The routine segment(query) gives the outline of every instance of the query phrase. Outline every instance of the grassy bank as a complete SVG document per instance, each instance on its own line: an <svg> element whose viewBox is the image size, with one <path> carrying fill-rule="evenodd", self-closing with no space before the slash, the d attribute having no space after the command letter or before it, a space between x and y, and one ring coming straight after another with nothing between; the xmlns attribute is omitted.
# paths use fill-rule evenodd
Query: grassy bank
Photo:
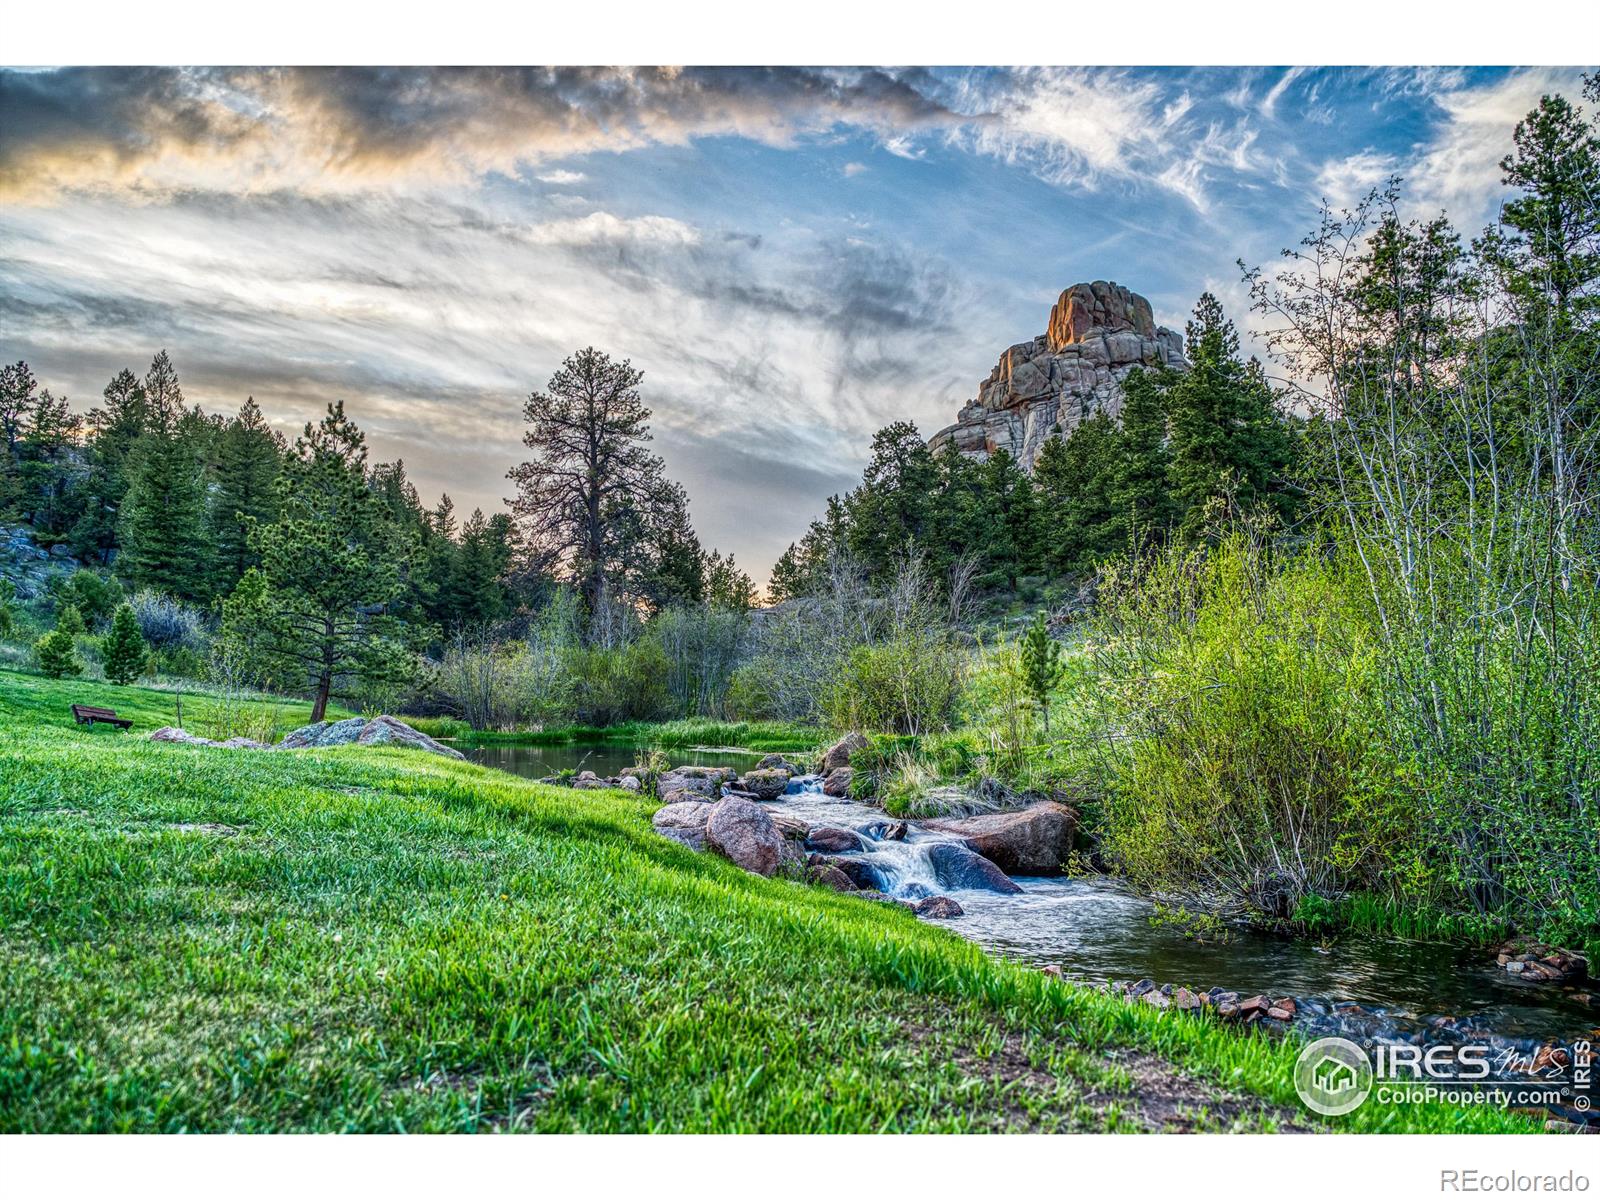
<svg viewBox="0 0 1600 1200"><path fill-rule="evenodd" d="M1274 1129L1288 1122L1343 1129L1529 1131L1533 1122L1502 1113L1369 1106L1336 1123L1307 1116L1293 1098L1290 1048L1056 983L1035 971L991 960L954 934L895 910L785 881L760 879L654 836L647 804L618 793L574 793L416 752L359 748L281 754L206 750L75 728L64 710L80 686L0 673L0 1130L789 1130L800 1131L1208 1128ZM152 724L157 714L130 688L93 697Z"/></svg>
<svg viewBox="0 0 1600 1200"><path fill-rule="evenodd" d="M455 718L405 718L409 722L432 736L452 738L475 744L521 744L526 745L603 744L652 746L667 749L697 747L735 747L766 752L810 753L818 749L827 736L816 728L780 722L758 721L724 722L695 718L661 722L626 722L608 726L568 725L541 730L512 732L476 731Z"/></svg>

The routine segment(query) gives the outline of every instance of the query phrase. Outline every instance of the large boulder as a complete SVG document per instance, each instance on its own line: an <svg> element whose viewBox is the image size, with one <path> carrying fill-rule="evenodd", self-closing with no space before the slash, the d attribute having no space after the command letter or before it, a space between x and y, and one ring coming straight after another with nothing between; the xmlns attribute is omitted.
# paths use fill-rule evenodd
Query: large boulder
<svg viewBox="0 0 1600 1200"><path fill-rule="evenodd" d="M790 774L784 769L758 769L746 772L735 786L763 801L772 801L783 795L788 785Z"/></svg>
<svg viewBox="0 0 1600 1200"><path fill-rule="evenodd" d="M827 775L841 767L848 767L850 763L850 756L857 751L866 748L869 744L868 739L860 733L851 732L832 745L824 752L819 773Z"/></svg>
<svg viewBox="0 0 1600 1200"><path fill-rule="evenodd" d="M1007 894L1021 893L1022 889L1007 877L993 862L957 843L940 843L930 848L928 856L940 885L951 890L983 890Z"/></svg>
<svg viewBox="0 0 1600 1200"><path fill-rule="evenodd" d="M1015 812L996 813L962 818L944 818L927 821L926 828L959 835L967 847L991 861L1008 875L1055 875L1070 855L1076 824L1076 815L1068 806L1052 801L1044 801Z"/></svg>
<svg viewBox="0 0 1600 1200"><path fill-rule="evenodd" d="M782 770L792 776L802 774L800 768L780 754L766 754L756 764L756 770Z"/></svg>
<svg viewBox="0 0 1600 1200"><path fill-rule="evenodd" d="M737 777L737 773L728 768L692 766L680 766L663 773L658 780L658 791L663 797L674 791L690 791L712 799L720 797L722 786L733 782Z"/></svg>
<svg viewBox="0 0 1600 1200"><path fill-rule="evenodd" d="M853 769L847 766L836 768L828 773L824 780L822 789L825 795L832 797L844 797L849 795L853 778Z"/></svg>
<svg viewBox="0 0 1600 1200"><path fill-rule="evenodd" d="M465 758L460 752L444 745L392 716L382 715L373 718L353 717L338 721L321 721L300 728L285 736L274 749L287 750L355 744L370 746L398 745L458 759Z"/></svg>
<svg viewBox="0 0 1600 1200"><path fill-rule="evenodd" d="M714 805L708 801L694 800L669 804L655 812L651 824L659 834L698 851L705 850L707 841L706 828Z"/></svg>
<svg viewBox="0 0 1600 1200"><path fill-rule="evenodd" d="M757 804L743 799L726 799L714 804L706 825L706 841L711 848L746 870L765 876L774 874L783 858L784 839L764 809Z"/></svg>

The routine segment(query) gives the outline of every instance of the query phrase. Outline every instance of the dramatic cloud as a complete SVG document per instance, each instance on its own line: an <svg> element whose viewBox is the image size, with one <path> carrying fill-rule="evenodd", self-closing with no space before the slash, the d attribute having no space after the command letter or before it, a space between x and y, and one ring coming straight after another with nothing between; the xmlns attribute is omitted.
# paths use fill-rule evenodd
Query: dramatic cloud
<svg viewBox="0 0 1600 1200"><path fill-rule="evenodd" d="M169 349L191 400L224 412L253 394L279 430L292 434L331 400L343 400L382 459L402 458L425 496L448 490L461 508L499 508L520 449L520 404L571 352L592 343L643 368L657 446L687 488L701 534L761 576L833 493L857 480L874 429L907 418L928 434L950 421L1007 345L1039 333L1059 290L1078 280L1114 278L1147 295L1163 322L1180 327L1202 288L1220 295L1252 346L1235 259L1263 263L1312 226L1321 196L1346 204L1393 172L1403 174L1418 208L1444 206L1466 231L1492 214L1512 127L1544 90L1579 94L1578 71L1243 69L111 69L0 72L0 360L27 359L48 386L87 409L114 372Z"/></svg>
<svg viewBox="0 0 1600 1200"><path fill-rule="evenodd" d="M38 200L64 188L209 189L247 192L283 187L322 192L385 186L409 180L454 180L487 172L514 173L524 164L599 150L620 151L714 136L738 136L777 146L843 124L897 137L914 130L965 121L893 74L876 70L545 68L358 68L261 69L119 68L0 73L0 197ZM550 181L575 182L577 176L562 171Z"/></svg>

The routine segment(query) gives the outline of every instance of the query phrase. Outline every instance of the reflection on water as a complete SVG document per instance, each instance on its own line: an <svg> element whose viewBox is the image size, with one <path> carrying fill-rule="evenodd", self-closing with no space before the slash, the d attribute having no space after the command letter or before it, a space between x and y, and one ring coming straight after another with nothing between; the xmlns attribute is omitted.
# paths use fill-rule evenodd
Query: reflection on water
<svg viewBox="0 0 1600 1200"><path fill-rule="evenodd" d="M1235 931L1221 942L1199 942L1155 921L1152 903L1111 881L1019 878L1020 896L939 888L926 859L926 848L949 837L913 826L905 843L868 837L861 855L877 868L887 890L913 896L940 889L957 898L966 915L942 924L996 953L1038 965L1057 964L1069 978L1091 983L1144 978L1192 986L1356 1002L1385 1010L1395 1017L1420 1021L1432 1016L1477 1017L1487 1026L1511 1036L1572 1038L1597 1024L1595 1013L1560 990L1515 982L1482 951L1353 935L1320 948L1308 941ZM488 746L468 751L471 760L526 776L541 777L569 767L608 776L635 762L634 746ZM825 797L811 780L770 806L809 823L857 830L886 822L882 809L850 799ZM749 768L758 756L754 754L671 750L671 763Z"/></svg>

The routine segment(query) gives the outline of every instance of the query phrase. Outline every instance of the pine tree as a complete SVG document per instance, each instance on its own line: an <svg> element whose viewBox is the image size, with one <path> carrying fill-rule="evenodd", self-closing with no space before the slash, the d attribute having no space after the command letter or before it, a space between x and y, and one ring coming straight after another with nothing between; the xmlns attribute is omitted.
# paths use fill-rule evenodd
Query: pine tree
<svg viewBox="0 0 1600 1200"><path fill-rule="evenodd" d="M1024 687L1031 702L1041 712L1046 738L1050 733L1050 706L1051 694L1060 681L1064 671L1061 645L1050 637L1044 612L1040 610L1022 638L1020 650L1020 662Z"/></svg>
<svg viewBox="0 0 1600 1200"><path fill-rule="evenodd" d="M457 587L459 621L469 626L485 625L501 620L508 614L507 598L501 581L510 564L509 527L505 514L496 514L495 518L486 518L480 509L475 509L463 528L458 560Z"/></svg>
<svg viewBox="0 0 1600 1200"><path fill-rule="evenodd" d="M259 662L294 664L313 690L312 721L322 720L335 689L346 679L376 680L392 676L400 668L399 623L386 609L401 593L398 563L405 555L396 542L404 535L387 517L382 503L367 484L365 438L336 402L318 425L306 425L277 481L278 520L251 526L251 548L260 555L261 567L247 571L224 609L225 642L256 647Z"/></svg>
<svg viewBox="0 0 1600 1200"><path fill-rule="evenodd" d="M1015 459L1003 448L995 451L979 468L977 474L985 517L985 538L992 569L1003 576L1009 589L1015 590L1022 575L1030 573L1039 563L1039 512L1034 487Z"/></svg>
<svg viewBox="0 0 1600 1200"><path fill-rule="evenodd" d="M938 477L933 457L913 422L896 422L879 430L873 438L870 458L860 486L849 498L849 547L872 579L887 580L908 545L914 543L927 550L930 530L930 508ZM942 571L943 563L929 562L934 571Z"/></svg>
<svg viewBox="0 0 1600 1200"><path fill-rule="evenodd" d="M736 612L746 612L755 605L756 594L753 582L748 574L738 568L731 553L725 557L715 550L706 558L704 572L706 580L705 602L713 608Z"/></svg>
<svg viewBox="0 0 1600 1200"><path fill-rule="evenodd" d="M650 410L643 404L638 388L644 376L626 360L618 362L591 346L566 359L544 392L532 392L523 410L529 427L522 440L536 456L509 472L519 491L512 508L521 523L520 540L533 570L558 569L578 585L591 618L612 600L623 599L644 558L636 540L656 525L663 510L679 502L675 488L665 479L663 459L648 450Z"/></svg>
<svg viewBox="0 0 1600 1200"><path fill-rule="evenodd" d="M214 549L211 591L217 595L229 594L247 569L257 565L259 560L249 546L248 531L251 523L270 524L276 515L275 483L280 469L283 452L282 440L270 430L253 398L248 398L235 419L229 422L220 437L214 474L215 488L211 510L211 524Z"/></svg>
<svg viewBox="0 0 1600 1200"><path fill-rule="evenodd" d="M1173 382L1170 373L1134 369L1123 383L1121 444L1112 491L1113 521L1119 540L1132 550L1162 539L1172 521L1173 511L1169 490L1168 422L1165 391Z"/></svg>
<svg viewBox="0 0 1600 1200"><path fill-rule="evenodd" d="M57 607L55 628L75 637L87 633L87 626L80 610L75 603L66 602Z"/></svg>
<svg viewBox="0 0 1600 1200"><path fill-rule="evenodd" d="M104 407L91 410L88 416L90 438L88 450L89 474L85 484L85 505L71 536L74 552L82 559L96 559L107 565L117 547L118 516L129 485L127 466L130 451L147 430L147 413L142 382L130 370L122 369L103 390Z"/></svg>
<svg viewBox="0 0 1600 1200"><path fill-rule="evenodd" d="M1276 480L1288 463L1289 443L1260 363L1240 361L1238 335L1214 295L1202 294L1186 332L1189 368L1168 391L1171 433L1169 478L1182 536L1192 541L1219 507L1252 509L1269 500Z"/></svg>
<svg viewBox="0 0 1600 1200"><path fill-rule="evenodd" d="M77 654L72 634L58 628L44 635L36 644L35 650L39 668L50 679L59 679L65 676L76 676L83 671L83 663Z"/></svg>
<svg viewBox="0 0 1600 1200"><path fill-rule="evenodd" d="M70 480L74 470L69 451L77 441L82 419L71 413L66 397L55 397L47 387L39 393L27 415L26 429L16 445L17 467L21 491L20 504L30 523L43 533L57 535L69 529L77 516L70 493Z"/></svg>
<svg viewBox="0 0 1600 1200"><path fill-rule="evenodd" d="M141 385L149 428L159 434L172 434L176 432L178 423L184 412L184 397L176 370L164 348L155 357Z"/></svg>
<svg viewBox="0 0 1600 1200"><path fill-rule="evenodd" d="M105 674L114 683L125 686L144 673L150 655L132 607L124 604L117 609L113 617L110 631L101 645Z"/></svg>
<svg viewBox="0 0 1600 1200"><path fill-rule="evenodd" d="M148 588L186 600L204 600L208 593L210 548L201 466L190 444L176 436L152 431L137 442L131 457L128 488L119 517L119 539L122 547L116 570L134 586Z"/></svg>

